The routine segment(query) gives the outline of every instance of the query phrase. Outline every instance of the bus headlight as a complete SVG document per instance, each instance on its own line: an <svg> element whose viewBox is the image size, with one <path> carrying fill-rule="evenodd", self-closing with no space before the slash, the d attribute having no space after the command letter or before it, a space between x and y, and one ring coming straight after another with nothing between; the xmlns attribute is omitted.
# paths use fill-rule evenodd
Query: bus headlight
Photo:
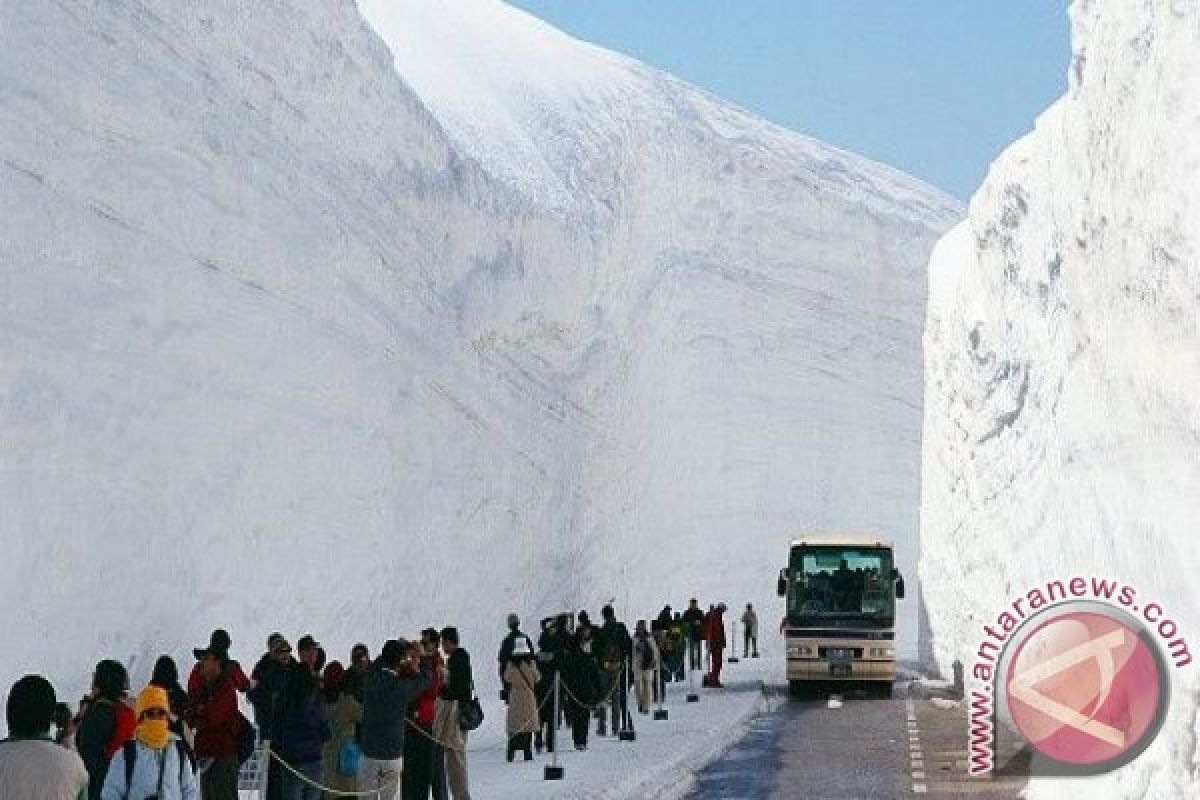
<svg viewBox="0 0 1200 800"><path fill-rule="evenodd" d="M870 648L869 653L871 657L878 658L895 658L895 652L894 648L883 647L881 648Z"/></svg>

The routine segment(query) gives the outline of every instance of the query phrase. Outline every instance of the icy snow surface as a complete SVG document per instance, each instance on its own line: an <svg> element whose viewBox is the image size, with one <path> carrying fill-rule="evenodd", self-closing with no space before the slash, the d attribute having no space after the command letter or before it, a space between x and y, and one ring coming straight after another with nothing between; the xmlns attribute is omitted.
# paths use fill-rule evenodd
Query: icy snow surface
<svg viewBox="0 0 1200 800"><path fill-rule="evenodd" d="M1193 1L1135 3L1074 2L1072 9L1074 59L1067 94L1038 120L1035 131L1004 153L971 203L969 218L939 243L930 266L930 305L927 325L921 571L938 660L946 671L956 656L968 663L982 630L1012 599L1048 579L1095 575L1121 579L1138 588L1142 602L1159 601L1200 655L1200 541L1195 530L1200 511L1200 140L1200 8ZM1145 754L1126 768L1094 781L1034 785L1034 795L1049 797L1194 797L1200 795L1195 749L1200 688L1195 664L1173 672L1172 712L1163 733Z"/></svg>
<svg viewBox="0 0 1200 800"><path fill-rule="evenodd" d="M901 568L915 570L925 266L932 242L960 216L955 202L900 173L771 126L652 69L572 41L509 7L481 0L360 5L387 44L349 2L40 1L0 5L0 601L6 610L0 688L25 671L43 671L74 701L98 657L122 658L141 682L158 652L184 657L218 625L232 631L235 657L251 663L271 630L317 633L334 657L429 624L457 622L477 660L482 694L495 691L491 661L509 608L533 620L545 611L615 602L631 618L689 598L759 606L767 654L776 658L774 578L790 535L808 528L877 530L901 543ZM906 602L902 621L907 651L915 645L915 602Z"/></svg>

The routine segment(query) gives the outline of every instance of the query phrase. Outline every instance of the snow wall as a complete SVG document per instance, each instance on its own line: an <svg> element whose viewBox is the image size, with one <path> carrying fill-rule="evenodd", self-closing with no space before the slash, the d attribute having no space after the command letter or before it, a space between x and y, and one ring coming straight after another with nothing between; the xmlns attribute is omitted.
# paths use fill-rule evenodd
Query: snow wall
<svg viewBox="0 0 1200 800"><path fill-rule="evenodd" d="M931 260L929 311L925 337L926 377L920 572L938 661L946 672L956 657L970 665L985 625L1030 588L1077 575L1115 578L1136 588L1143 602L1158 601L1190 642L1191 653L1200 652L1200 541L1195 534L1200 512L1200 132L1200 3L1172 2L1105 3L1076 1L1071 7L1074 49L1067 94L1038 119L1035 130L1000 157L970 204L969 217L939 243ZM1179 797L1200 795L1195 748L1200 687L1194 665L1173 672L1172 709L1164 731L1146 753L1124 769L1097 780L1034 784L1035 797Z"/></svg>
<svg viewBox="0 0 1200 800"><path fill-rule="evenodd" d="M779 604L772 593L789 537L809 528L878 531L900 543L901 567L916 570L925 267L933 242L961 216L956 202L900 173L765 123L665 74L574 40L501 3L205 2L40 0L0 5L0 548L0 607L6 609L0 688L28 670L45 673L73 701L101 656L127 661L140 682L157 654L187 655L219 625L233 633L235 657L252 662L269 632L314 633L343 661L351 645L456 622L485 665L511 608L529 619L560 609L615 603L629 619L695 597L760 607L768 652ZM915 603L904 605L904 649L915 650Z"/></svg>

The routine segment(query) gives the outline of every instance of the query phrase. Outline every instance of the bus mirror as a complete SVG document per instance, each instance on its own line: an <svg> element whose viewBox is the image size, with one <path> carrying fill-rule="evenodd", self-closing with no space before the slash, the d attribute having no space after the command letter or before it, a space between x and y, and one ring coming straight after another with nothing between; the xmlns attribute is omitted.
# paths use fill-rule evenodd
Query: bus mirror
<svg viewBox="0 0 1200 800"><path fill-rule="evenodd" d="M787 592L787 579L784 571L781 569L777 583L777 594L781 597L785 597Z"/></svg>
<svg viewBox="0 0 1200 800"><path fill-rule="evenodd" d="M903 599L905 596L905 585L903 577L897 573L895 588L895 595L897 599Z"/></svg>

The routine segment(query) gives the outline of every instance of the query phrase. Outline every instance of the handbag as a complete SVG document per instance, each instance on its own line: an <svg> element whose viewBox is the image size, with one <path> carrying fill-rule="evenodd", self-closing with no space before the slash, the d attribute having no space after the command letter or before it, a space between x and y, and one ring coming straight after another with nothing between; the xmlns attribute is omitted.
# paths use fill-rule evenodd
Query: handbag
<svg viewBox="0 0 1200 800"><path fill-rule="evenodd" d="M343 777L353 777L358 775L361 757L361 748L353 739L345 741L339 750L338 757L338 772Z"/></svg>
<svg viewBox="0 0 1200 800"><path fill-rule="evenodd" d="M471 685L471 700L459 703L459 728L464 731L473 731L480 727L484 718L484 712L475 691L473 679Z"/></svg>

